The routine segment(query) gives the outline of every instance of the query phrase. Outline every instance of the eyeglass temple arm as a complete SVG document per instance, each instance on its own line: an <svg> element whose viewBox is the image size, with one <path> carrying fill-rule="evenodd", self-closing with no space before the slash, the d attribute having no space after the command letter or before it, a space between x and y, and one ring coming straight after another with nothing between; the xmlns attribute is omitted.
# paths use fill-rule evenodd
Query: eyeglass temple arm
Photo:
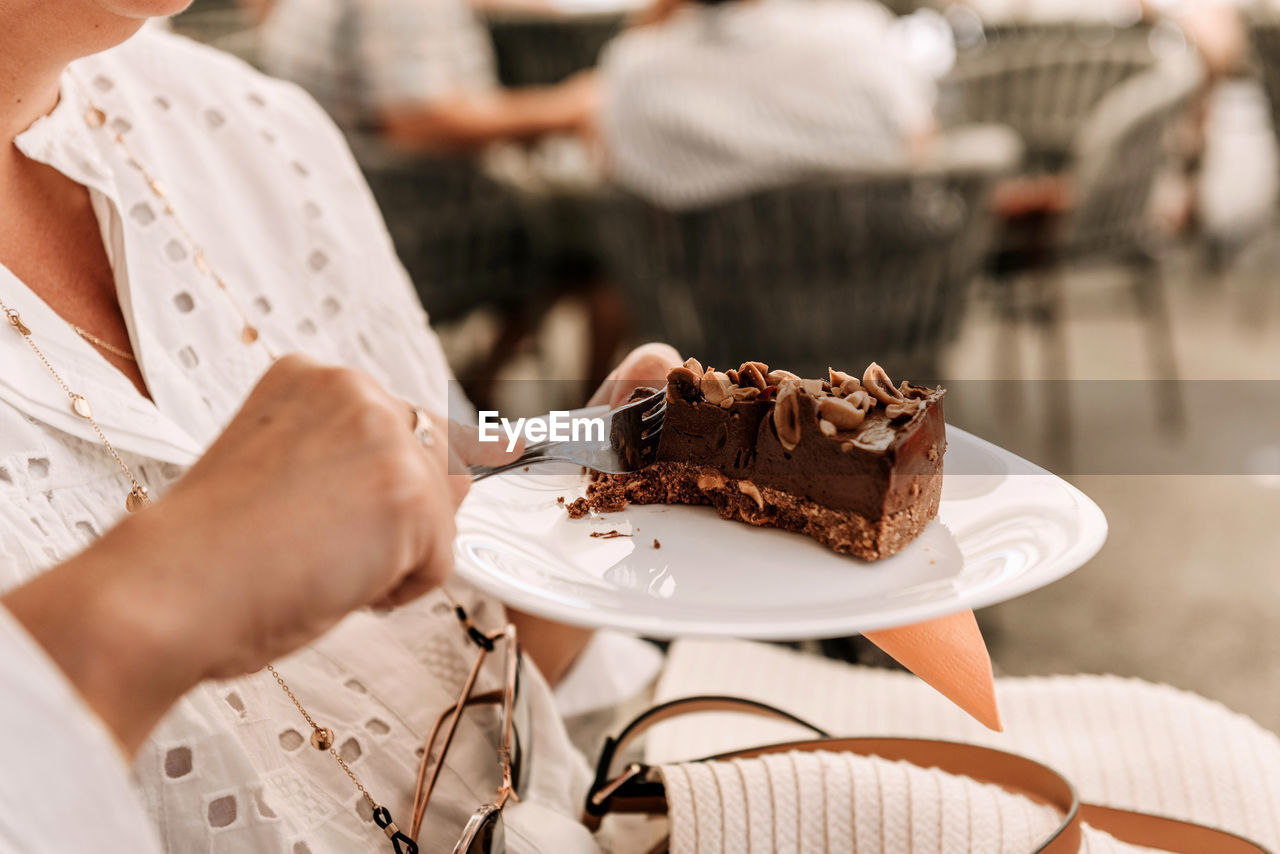
<svg viewBox="0 0 1280 854"><path fill-rule="evenodd" d="M487 692L473 696L471 694L485 659L494 648L494 642L505 637L515 650L516 640L515 627L509 623L502 631L486 634L475 627L464 608L454 600L455 613L470 637L480 649L462 689L458 702L440 715L433 725L422 756L415 786L414 803L409 836L416 843L429 799L444 765L443 760L453 740L463 709L468 706L486 703L505 702L506 691ZM446 718L450 721L440 755L441 760L436 763L424 788L424 780L436 738ZM514 796L508 761L503 763L503 786L499 792L500 802L505 803L504 790ZM508 747L505 734L503 748ZM509 672L508 681L515 675Z"/></svg>
<svg viewBox="0 0 1280 854"><path fill-rule="evenodd" d="M448 708L437 717L429 734L419 772L414 799L414 812L409 835L416 840L420 823L433 786L429 786L423 796L422 788L426 765L429 761L436 736L446 719L460 711L456 705ZM491 705L503 702L504 691L496 690L471 696L462 704L464 708L479 705ZM504 785L510 785L506 778L504 773Z"/></svg>
<svg viewBox="0 0 1280 854"><path fill-rule="evenodd" d="M483 648L478 655L465 683L457 703L449 708L437 718L429 735L420 764L415 787L414 804L409 836L416 842L418 838L421 824L425 809L443 766L443 762L436 762L429 780L425 779L430 758L435 741L441 727L448 718L449 723L444 742L440 752L442 758L446 754L456 732L462 709L472 702L471 692L487 653Z"/></svg>

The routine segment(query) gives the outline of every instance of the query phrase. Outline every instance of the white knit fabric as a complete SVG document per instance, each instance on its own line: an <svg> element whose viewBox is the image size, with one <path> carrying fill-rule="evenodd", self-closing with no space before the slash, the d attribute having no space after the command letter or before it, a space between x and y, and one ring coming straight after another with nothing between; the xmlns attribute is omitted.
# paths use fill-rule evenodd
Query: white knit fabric
<svg viewBox="0 0 1280 854"><path fill-rule="evenodd" d="M1138 680L1093 676L1000 679L996 687L1006 732L990 733L910 674L851 666L762 645L734 642L685 641L674 645L655 700L705 693L745 696L778 705L838 734L931 737L976 743L1032 757L1056 769L1073 782L1086 802L1153 813L1212 826L1248 837L1273 850L1280 848L1280 739L1246 718L1199 696ZM937 789L931 792L912 776L881 776L876 787L853 785L854 839L863 846L876 837L859 822L880 822L875 809L860 809L861 799L884 805L895 824L879 826L891 839L880 847L854 847L856 852L985 852L1002 850L992 822L977 821L976 783L927 771ZM795 727L748 716L713 713L684 717L655 727L646 746L647 760L660 764L798 737ZM673 837L678 827L701 827L713 813L710 796L678 783L672 809ZM791 826L794 794L781 795L766 818L753 811L749 825L750 850L758 851L766 827ZM802 809L826 809L828 825L844 821L833 816L832 783L824 789L805 790ZM1129 852L1138 850L1090 830L1083 852ZM745 848L715 848L717 835L702 828L690 837L697 842L677 851L749 850ZM767 786L745 796L750 807L771 803ZM973 819L968 837L949 828L966 815ZM862 775L887 764L852 759ZM913 806L905 815L894 811L906 800ZM938 815L948 837L937 840ZM801 846L805 852L841 849ZM1038 827L1031 813L1026 813L1028 826ZM700 803L700 823L692 822ZM723 814L738 815L736 805Z"/></svg>
<svg viewBox="0 0 1280 854"><path fill-rule="evenodd" d="M727 762L667 765L660 768L667 790L673 854L713 854L756 851L789 854L824 851L833 854L951 854L962 851L981 851L990 854L1025 854L1044 841L1061 822L1057 811L994 787L901 762L829 752L795 752ZM965 809L940 809L946 789Z"/></svg>
<svg viewBox="0 0 1280 854"><path fill-rule="evenodd" d="M901 762L829 752L798 752L722 762L661 765L669 805L671 854L908 854L1025 854L1042 844L1062 821L1059 812L988 784ZM1125 843L1085 825L1080 854L1141 854L1155 850Z"/></svg>

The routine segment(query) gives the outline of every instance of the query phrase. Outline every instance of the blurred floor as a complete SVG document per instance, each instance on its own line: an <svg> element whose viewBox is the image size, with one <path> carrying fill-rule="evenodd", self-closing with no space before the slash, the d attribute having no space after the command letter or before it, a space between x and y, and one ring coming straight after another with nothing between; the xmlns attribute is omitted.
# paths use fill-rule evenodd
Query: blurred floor
<svg viewBox="0 0 1280 854"><path fill-rule="evenodd" d="M1280 732L1280 485L1277 478L1215 475L1135 476L1088 474L1071 479L1103 508L1111 525L1108 543L1093 561L1063 581L1025 597L986 610L982 617L997 668L1006 673L1111 672L1167 683L1208 695ZM1195 273L1193 263L1171 276L1169 287L1180 366L1186 379L1280 379L1280 283L1271 274L1280 244L1274 235L1262 247L1246 255L1229 276ZM1070 375L1074 378L1148 379L1138 320L1119 313L1114 320L1069 320ZM948 376L975 379L994 376L992 323L980 314L970 322L954 351ZM1117 429L1151 434L1151 425L1122 423L1073 425L1078 456L1087 457ZM1182 443L1163 437L1173 453L1198 454L1204 433L1191 429ZM1069 309L1101 276L1076 276L1069 281ZM1190 402L1195 414L1248 402L1208 398ZM1039 430L1034 419L1019 421L1028 434ZM1272 421L1270 433L1280 443L1280 428Z"/></svg>

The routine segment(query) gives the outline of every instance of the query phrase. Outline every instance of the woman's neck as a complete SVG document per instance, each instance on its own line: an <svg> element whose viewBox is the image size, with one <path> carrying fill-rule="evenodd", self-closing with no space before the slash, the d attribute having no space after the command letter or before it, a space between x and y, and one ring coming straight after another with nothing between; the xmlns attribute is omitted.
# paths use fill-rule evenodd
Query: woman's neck
<svg viewBox="0 0 1280 854"><path fill-rule="evenodd" d="M6 23L0 34L0 159L16 155L11 142L40 117L50 112L57 103L61 73L72 60L113 47L126 39L140 28L143 21L109 14L88 3L39 0L0 0L0 16Z"/></svg>

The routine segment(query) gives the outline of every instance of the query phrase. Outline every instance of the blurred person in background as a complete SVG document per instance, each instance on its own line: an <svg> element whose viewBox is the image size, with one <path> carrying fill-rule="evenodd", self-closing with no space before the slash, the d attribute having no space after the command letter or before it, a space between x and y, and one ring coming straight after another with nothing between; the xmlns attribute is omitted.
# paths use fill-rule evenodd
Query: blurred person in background
<svg viewBox="0 0 1280 854"><path fill-rule="evenodd" d="M894 17L885 7L869 0L818 0L809 4L780 0L660 0L635 27L608 45L600 64L602 94L599 130L612 179L628 190L668 208L691 207L816 175L902 164L926 155L935 132L933 80L908 61L895 36Z"/></svg>
<svg viewBox="0 0 1280 854"><path fill-rule="evenodd" d="M628 328L622 301L591 255L580 250L578 237L558 230L533 232L529 221L562 222L545 209L552 199L514 187L510 170L522 175L526 160L512 143L531 143L548 136L587 134L597 112L596 75L586 70L554 86L501 87L492 42L473 6L463 0L243 0L257 5L263 17L258 40L261 64L271 74L297 83L315 97L344 130L369 135L399 150L424 157L421 167L461 178L447 183L457 195L422 201L450 214L432 221L437 240L459 246L459 256L468 257L472 246L490 247L501 241L533 246L535 259L497 293L476 294L470 307L494 310L499 320L493 343L460 371L468 393L481 408L492 407L496 380L516 353L524 348L549 307L569 297L589 316L581 375L589 387L603 379ZM442 286L407 259L422 294ZM419 221L413 210L387 209L393 232L400 216ZM504 270L512 254L476 259ZM471 197L476 188L488 188L504 202Z"/></svg>
<svg viewBox="0 0 1280 854"><path fill-rule="evenodd" d="M592 74L580 74L556 86L506 89L499 84L492 44L473 8L463 0L273 0L260 31L261 60L267 72L303 85L343 128L379 131L388 142L414 150L436 153L474 152L494 142L531 140L548 134L577 132L589 124L596 110L596 85Z"/></svg>

